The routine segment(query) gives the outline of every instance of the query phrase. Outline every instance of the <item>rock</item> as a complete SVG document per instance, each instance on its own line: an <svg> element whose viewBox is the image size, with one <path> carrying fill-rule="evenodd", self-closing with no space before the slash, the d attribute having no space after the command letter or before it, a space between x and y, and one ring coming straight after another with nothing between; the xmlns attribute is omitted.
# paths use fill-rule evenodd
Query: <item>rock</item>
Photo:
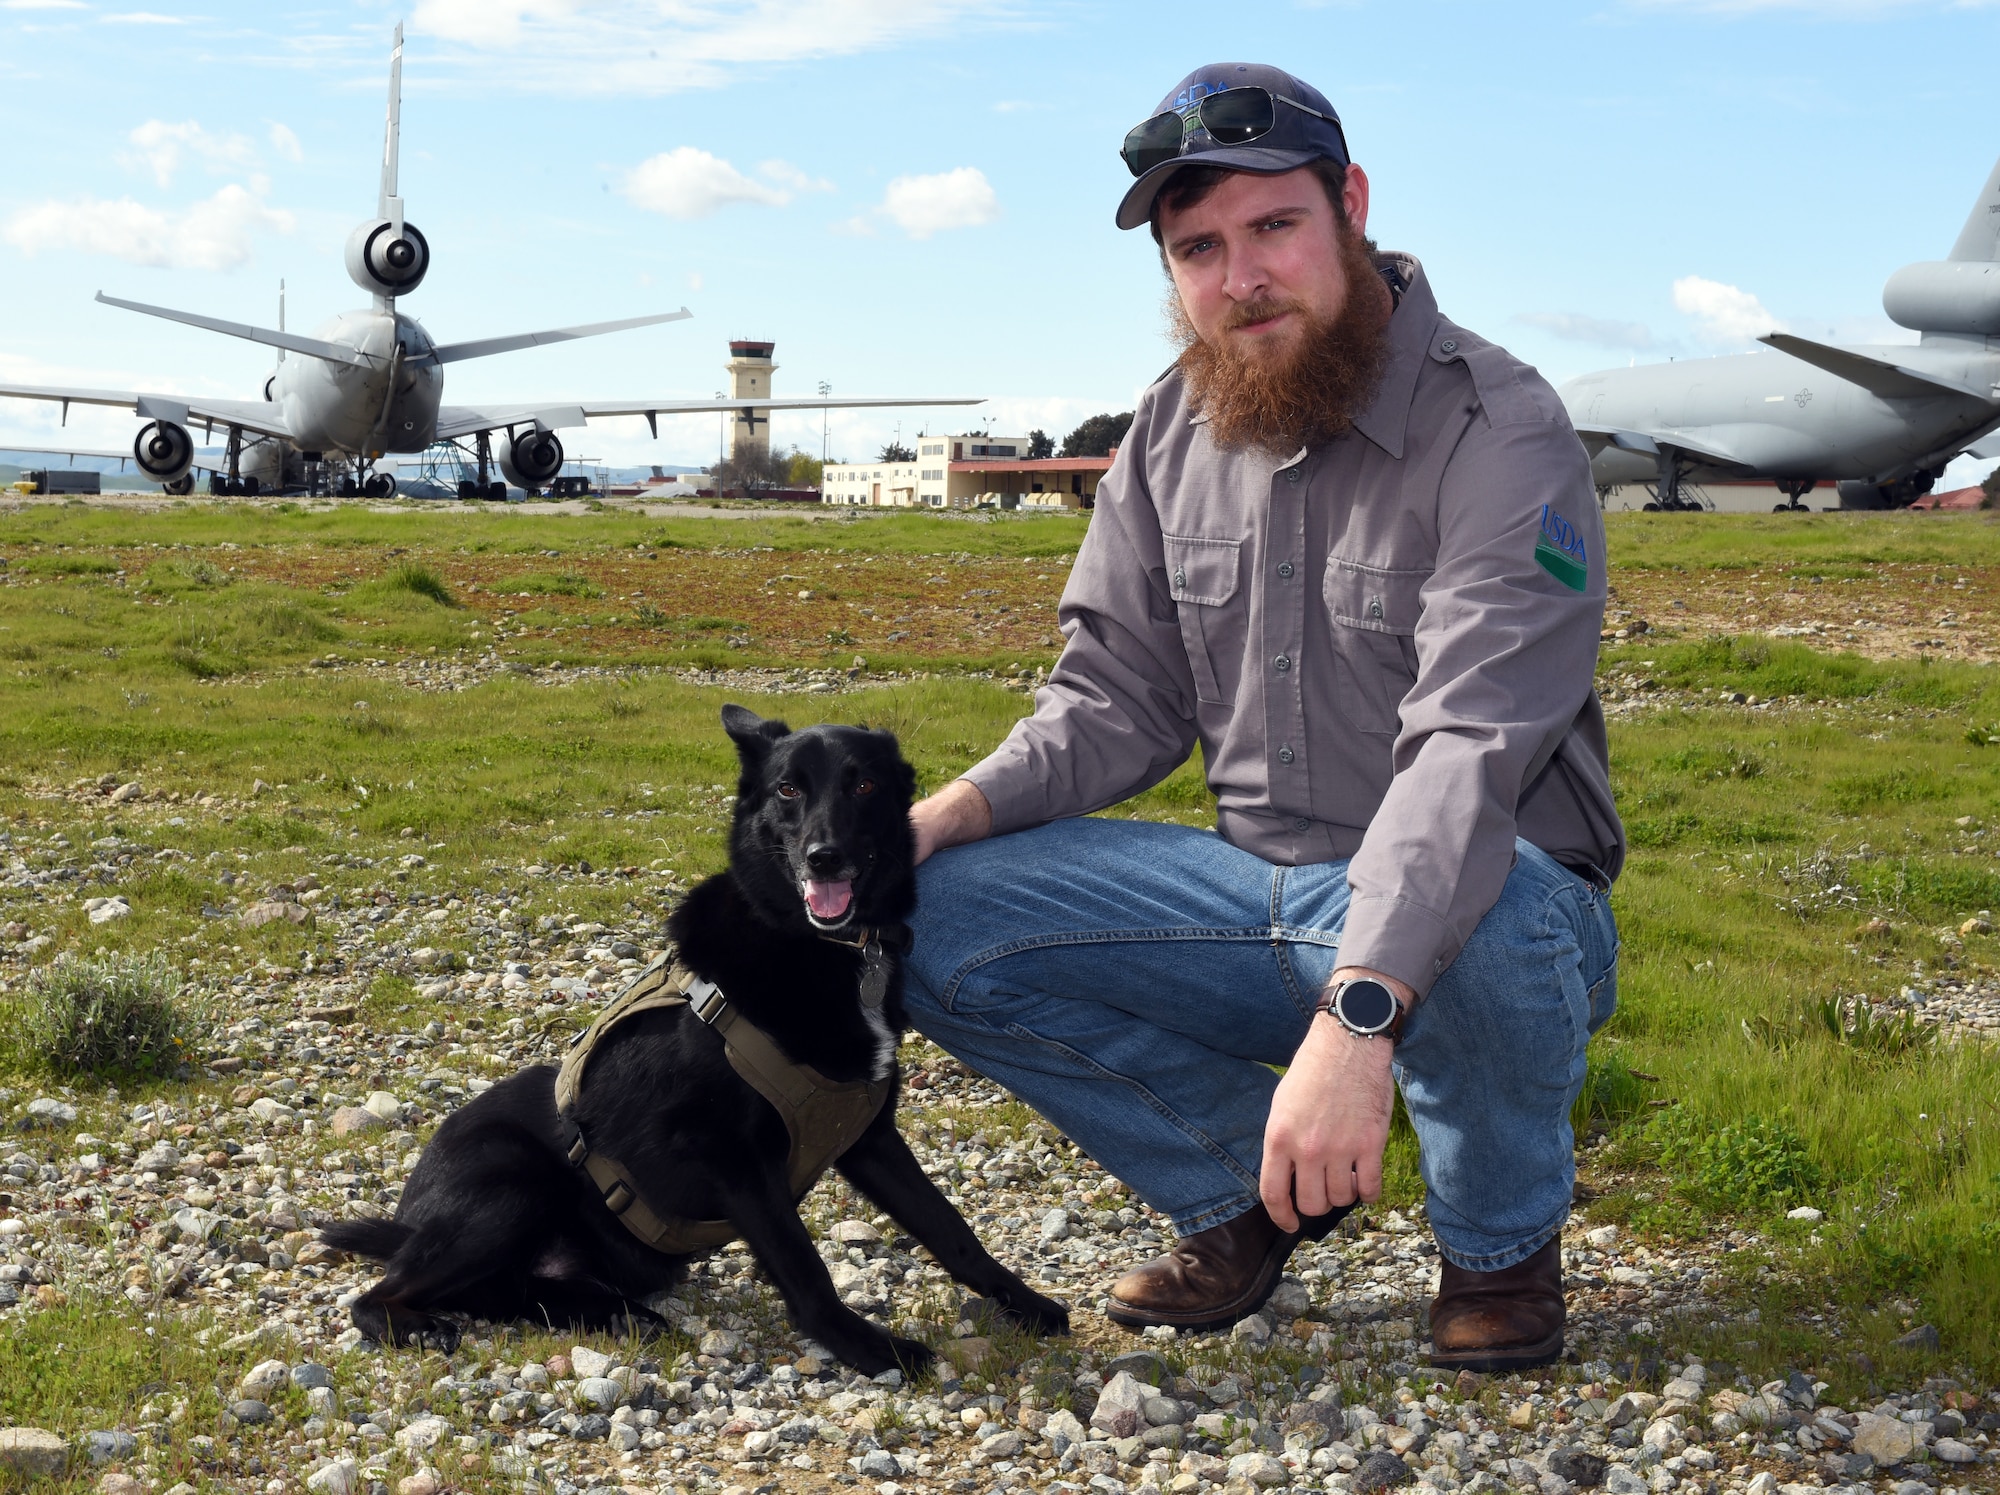
<svg viewBox="0 0 2000 1495"><path fill-rule="evenodd" d="M121 804L129 803L140 798L144 792L142 787L136 780L119 786L110 793L108 797L111 802Z"/></svg>
<svg viewBox="0 0 2000 1495"><path fill-rule="evenodd" d="M441 1416L428 1415L414 1418L395 1433L394 1439L399 1446L414 1453L421 1453L437 1446L451 1431L450 1424Z"/></svg>
<svg viewBox="0 0 2000 1495"><path fill-rule="evenodd" d="M1185 1419L1186 1411L1182 1403L1172 1398L1156 1396L1147 1396L1142 1410L1145 1422L1152 1428L1179 1427Z"/></svg>
<svg viewBox="0 0 2000 1495"><path fill-rule="evenodd" d="M290 1375L293 1384L303 1390L310 1391L317 1388L331 1388L334 1383L333 1375L326 1366L307 1360L291 1368Z"/></svg>
<svg viewBox="0 0 2000 1495"><path fill-rule="evenodd" d="M1535 1409L1532 1403L1524 1400L1515 1404L1509 1411L1507 1420L1510 1427L1520 1430L1527 1430L1533 1428L1535 1421Z"/></svg>
<svg viewBox="0 0 2000 1495"><path fill-rule="evenodd" d="M1604 1424L1609 1428L1616 1429L1638 1420L1648 1418L1660 1406L1661 1398L1650 1393L1630 1392L1620 1396L1607 1410L1604 1417Z"/></svg>
<svg viewBox="0 0 2000 1495"><path fill-rule="evenodd" d="M271 1097L265 1096L253 1100L248 1107L249 1111L260 1120L268 1124L281 1120L295 1118L296 1111Z"/></svg>
<svg viewBox="0 0 2000 1495"><path fill-rule="evenodd" d="M1555 1450L1548 1455L1547 1464L1549 1472L1580 1489L1594 1488L1606 1479L1607 1459L1579 1447L1570 1446Z"/></svg>
<svg viewBox="0 0 2000 1495"><path fill-rule="evenodd" d="M568 1356L569 1364L574 1375L581 1380L604 1377L617 1365L613 1357L585 1346L572 1346Z"/></svg>
<svg viewBox="0 0 2000 1495"><path fill-rule="evenodd" d="M87 918L92 925L100 925L130 916L132 910L123 897L100 901L96 907L88 909Z"/></svg>
<svg viewBox="0 0 2000 1495"><path fill-rule="evenodd" d="M1257 1345L1261 1345L1269 1341L1273 1332L1271 1322L1261 1314L1253 1314L1238 1322L1231 1330L1231 1337Z"/></svg>
<svg viewBox="0 0 2000 1495"><path fill-rule="evenodd" d="M578 1382L574 1395L576 1403L580 1408L601 1411L614 1410L625 1398L625 1390L618 1382L602 1376L588 1376Z"/></svg>
<svg viewBox="0 0 2000 1495"><path fill-rule="evenodd" d="M990 1463L1005 1459L1011 1460L1019 1457L1025 1449L1026 1441L1022 1433L1016 1430L1009 1429L994 1434L981 1441L973 1456L975 1463Z"/></svg>
<svg viewBox="0 0 2000 1495"><path fill-rule="evenodd" d="M1926 1323L1916 1327L1892 1342L1898 1348L1910 1349L1930 1353L1937 1353L1941 1344L1939 1332L1933 1325Z"/></svg>
<svg viewBox="0 0 2000 1495"><path fill-rule="evenodd" d="M1256 1486L1269 1487L1284 1484L1289 1478L1289 1471L1281 1461L1267 1453L1249 1452L1232 1457L1227 1466L1227 1475L1231 1480L1242 1478Z"/></svg>
<svg viewBox="0 0 2000 1495"><path fill-rule="evenodd" d="M1915 1428L1899 1419L1872 1413L1861 1413L1851 1443L1853 1453L1866 1455L1879 1466L1898 1464L1910 1458L1920 1446Z"/></svg>
<svg viewBox="0 0 2000 1495"><path fill-rule="evenodd" d="M1061 1208L1052 1208L1045 1213L1040 1223L1040 1239L1048 1243L1055 1243L1067 1238L1072 1232L1072 1220L1068 1210Z"/></svg>
<svg viewBox="0 0 2000 1495"><path fill-rule="evenodd" d="M249 904L238 916L240 922L248 927L259 927L279 920L302 926L310 920L312 914L306 907L295 902L264 900Z"/></svg>
<svg viewBox="0 0 2000 1495"><path fill-rule="evenodd" d="M1614 1246L1619 1236L1619 1228L1615 1225L1604 1225L1585 1232L1584 1239L1587 1245L1594 1249L1605 1250Z"/></svg>
<svg viewBox="0 0 2000 1495"><path fill-rule="evenodd" d="M91 1463L99 1464L130 1457L138 1449L137 1439L131 1432L120 1429L87 1431L84 1440L84 1450Z"/></svg>
<svg viewBox="0 0 2000 1495"><path fill-rule="evenodd" d="M1267 1301L1266 1311L1279 1322L1290 1321L1308 1313L1312 1305L1309 1291L1303 1282L1293 1277L1287 1276L1282 1278Z"/></svg>
<svg viewBox="0 0 2000 1495"><path fill-rule="evenodd" d="M777 1446L780 1440L777 1432L773 1430L751 1431L743 1437L743 1452L746 1457L755 1458L769 1455Z"/></svg>
<svg viewBox="0 0 2000 1495"><path fill-rule="evenodd" d="M110 1471L103 1475L96 1486L98 1495L146 1495L147 1485L133 1476L120 1471Z"/></svg>
<svg viewBox="0 0 2000 1495"><path fill-rule="evenodd" d="M893 1479L902 1472L892 1452L878 1449L869 1452L862 1457L859 1472L865 1479Z"/></svg>
<svg viewBox="0 0 2000 1495"><path fill-rule="evenodd" d="M1167 1364L1160 1356L1152 1352L1142 1350L1121 1354L1106 1364L1104 1374L1114 1377L1120 1374L1128 1374L1150 1386L1157 1388L1165 1384L1170 1374Z"/></svg>
<svg viewBox="0 0 2000 1495"><path fill-rule="evenodd" d="M546 1371L550 1378L558 1380L569 1378L573 1372L573 1367L569 1356L558 1353L549 1357L543 1364Z"/></svg>
<svg viewBox="0 0 2000 1495"><path fill-rule="evenodd" d="M600 1413L592 1413L583 1417L572 1435L577 1441L597 1441L609 1437L612 1425L609 1418Z"/></svg>
<svg viewBox="0 0 2000 1495"><path fill-rule="evenodd" d="M291 1369L285 1361L273 1359L257 1363L240 1379L237 1388L239 1397L268 1401L275 1392L292 1377Z"/></svg>
<svg viewBox="0 0 2000 1495"><path fill-rule="evenodd" d="M1059 1409L1049 1415L1042 1429L1042 1435L1056 1445L1059 1453L1063 1447L1080 1444L1087 1439L1088 1433L1073 1413L1065 1409Z"/></svg>
<svg viewBox="0 0 2000 1495"><path fill-rule="evenodd" d="M178 1211L172 1216L171 1224L185 1238L191 1241L200 1241L208 1239L222 1223L223 1217L205 1209L189 1206Z"/></svg>
<svg viewBox="0 0 2000 1495"><path fill-rule="evenodd" d="M864 1221L850 1219L837 1222L828 1233L835 1242L845 1245L864 1245L879 1244L882 1239L880 1232L873 1226Z"/></svg>
<svg viewBox="0 0 2000 1495"><path fill-rule="evenodd" d="M341 1459L324 1464L309 1475L306 1481L307 1489L318 1495L359 1495L361 1483L358 1467L353 1459Z"/></svg>
<svg viewBox="0 0 2000 1495"><path fill-rule="evenodd" d="M1930 1450L1938 1460L1950 1464L1970 1464L1978 1461L1979 1454L1976 1448L1954 1437L1947 1436L1938 1438Z"/></svg>
<svg viewBox="0 0 2000 1495"><path fill-rule="evenodd" d="M1769 1471L1761 1471L1750 1479L1745 1495L1777 1495L1777 1481Z"/></svg>
<svg viewBox="0 0 2000 1495"><path fill-rule="evenodd" d="M1814 1223L1823 1221L1825 1217L1823 1211L1811 1206L1799 1206L1787 1212L1787 1218L1802 1221Z"/></svg>
<svg viewBox="0 0 2000 1495"><path fill-rule="evenodd" d="M732 1357L742 1350L743 1342L739 1335L725 1330L711 1330L703 1335L698 1346L699 1354L722 1358Z"/></svg>
<svg viewBox="0 0 2000 1495"><path fill-rule="evenodd" d="M1620 1464L1614 1464L1607 1467L1604 1479L1604 1487L1608 1495L1648 1495L1650 1487L1646 1479L1627 1466Z"/></svg>
<svg viewBox="0 0 2000 1495"><path fill-rule="evenodd" d="M1150 1393L1146 1385L1127 1371L1121 1371L1106 1384L1090 1416L1090 1425L1112 1439L1138 1436L1148 1425L1144 1415L1144 1407Z"/></svg>
<svg viewBox="0 0 2000 1495"><path fill-rule="evenodd" d="M343 1137L387 1129L389 1123L377 1113L364 1107L340 1107L332 1115L330 1126L333 1135Z"/></svg>
<svg viewBox="0 0 2000 1495"><path fill-rule="evenodd" d="M1409 1467L1401 1458L1385 1451L1378 1451L1368 1456L1353 1473L1350 1487L1355 1495L1366 1495L1409 1482L1412 1476Z"/></svg>
<svg viewBox="0 0 2000 1495"><path fill-rule="evenodd" d="M1959 927L1960 936L1969 936L1977 934L1989 934L1993 932L1993 924L1988 918L1975 916L1967 919Z"/></svg>
<svg viewBox="0 0 2000 1495"><path fill-rule="evenodd" d="M69 1126L76 1121L78 1113L74 1106L57 1099L46 1097L40 1097L28 1102L25 1113L25 1119L30 1126L37 1127Z"/></svg>
<svg viewBox="0 0 2000 1495"><path fill-rule="evenodd" d="M442 1482L436 1470L426 1467L399 1480L397 1486L397 1495L437 1495L442 1487Z"/></svg>
<svg viewBox="0 0 2000 1495"><path fill-rule="evenodd" d="M231 1415L240 1423L248 1425L255 1425L270 1421L273 1415L270 1407L263 1400L244 1398L233 1403L230 1408Z"/></svg>
<svg viewBox="0 0 2000 1495"><path fill-rule="evenodd" d="M384 1121L392 1124L400 1120L402 1113L402 1103L391 1093L379 1089L370 1093L363 1103L364 1108L379 1117Z"/></svg>

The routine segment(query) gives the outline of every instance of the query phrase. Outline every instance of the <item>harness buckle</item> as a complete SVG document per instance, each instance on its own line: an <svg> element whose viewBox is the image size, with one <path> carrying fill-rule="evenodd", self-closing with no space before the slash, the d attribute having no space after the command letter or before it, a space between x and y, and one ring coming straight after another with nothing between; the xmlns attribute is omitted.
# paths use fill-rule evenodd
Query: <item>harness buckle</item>
<svg viewBox="0 0 2000 1495"><path fill-rule="evenodd" d="M579 1128L574 1142L568 1150L567 1157L571 1165L580 1167L589 1155L590 1149Z"/></svg>
<svg viewBox="0 0 2000 1495"><path fill-rule="evenodd" d="M704 978L697 978L687 989L685 993L690 1009L698 1019L711 1025L726 1005L726 1000L722 991L715 983Z"/></svg>
<svg viewBox="0 0 2000 1495"><path fill-rule="evenodd" d="M627 1186L623 1180L619 1180L603 1197L604 1202L614 1215L622 1216L637 1200L637 1195Z"/></svg>

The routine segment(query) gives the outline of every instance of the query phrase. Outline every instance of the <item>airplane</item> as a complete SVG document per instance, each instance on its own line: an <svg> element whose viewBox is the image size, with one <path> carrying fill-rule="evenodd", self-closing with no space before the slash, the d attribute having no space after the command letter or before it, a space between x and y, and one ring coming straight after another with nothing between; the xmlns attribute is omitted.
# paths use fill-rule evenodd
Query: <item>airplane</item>
<svg viewBox="0 0 2000 1495"><path fill-rule="evenodd" d="M2000 224L2000 162L1996 164L1946 260L1904 265L1884 285L1883 306L1891 321L1922 334L1917 344L1839 346L1775 330L1757 339L1777 352L1669 362L1586 374L1558 391L1588 452L1601 499L1615 484L1652 483L1657 497L1646 510L1690 510L1702 507L1684 488L1689 482L1769 479L1785 497L1774 511L1804 511L1803 497L1824 482L1836 483L1840 509L1900 509L1929 493L1949 462L1961 454L2000 457Z"/></svg>
<svg viewBox="0 0 2000 1495"><path fill-rule="evenodd" d="M419 322L398 310L398 298L416 291L430 268L431 252L424 234L407 220L398 182L403 35L398 23L391 56L385 141L376 214L355 228L345 246L349 278L372 295L372 307L339 314L309 337L285 330L282 291L276 330L98 294L97 302L274 347L278 365L264 383L261 401L0 383L0 396L62 403L65 423L73 403L128 408L143 421L131 453L139 471L174 495L192 492L199 460L189 427L228 433L224 453L212 468L211 491L232 497L286 489L386 498L395 492L395 475L375 465L391 453L419 453L442 441L458 447L478 477L459 483L460 498L506 499L508 483L532 494L559 476L566 458L557 430L582 426L595 417L643 416L657 439L659 415L730 411L753 432L769 411L974 404L980 399L932 398L662 400L658 398L453 406L441 403L446 364L690 318L687 310L440 345Z"/></svg>

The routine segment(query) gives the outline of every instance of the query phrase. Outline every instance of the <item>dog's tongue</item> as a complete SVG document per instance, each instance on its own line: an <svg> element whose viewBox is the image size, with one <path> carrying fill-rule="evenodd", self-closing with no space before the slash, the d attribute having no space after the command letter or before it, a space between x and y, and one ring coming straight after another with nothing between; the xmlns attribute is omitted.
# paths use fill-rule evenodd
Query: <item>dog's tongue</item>
<svg viewBox="0 0 2000 1495"><path fill-rule="evenodd" d="M852 899L852 885L850 881L821 881L808 879L803 882L803 893L810 912L817 918L824 921L836 920L846 913Z"/></svg>

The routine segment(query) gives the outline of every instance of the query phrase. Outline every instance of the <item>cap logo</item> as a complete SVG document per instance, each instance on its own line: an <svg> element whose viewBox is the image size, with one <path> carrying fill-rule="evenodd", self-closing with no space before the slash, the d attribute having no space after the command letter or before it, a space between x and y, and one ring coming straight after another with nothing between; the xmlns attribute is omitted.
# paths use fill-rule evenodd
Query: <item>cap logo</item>
<svg viewBox="0 0 2000 1495"><path fill-rule="evenodd" d="M1198 107L1202 100L1210 95L1227 91L1229 84L1198 82L1188 86L1175 96L1171 106L1174 112L1185 115L1190 111Z"/></svg>

